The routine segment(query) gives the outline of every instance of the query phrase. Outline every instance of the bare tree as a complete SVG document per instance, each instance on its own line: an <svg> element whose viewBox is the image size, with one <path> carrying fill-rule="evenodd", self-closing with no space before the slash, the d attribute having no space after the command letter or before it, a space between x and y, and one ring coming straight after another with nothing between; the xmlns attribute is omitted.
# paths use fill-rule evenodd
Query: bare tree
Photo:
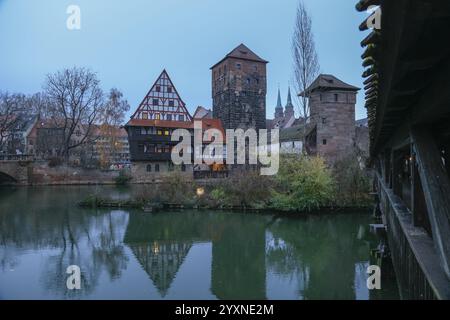
<svg viewBox="0 0 450 320"><path fill-rule="evenodd" d="M99 133L102 137L96 142L100 153L100 162L103 167L108 166L112 161L113 155L118 153L121 149L123 147L119 139L120 125L122 125L125 119L125 114L130 110L130 106L127 101L123 99L123 94L118 89L114 88L110 90L110 91L108 100L102 108L100 115L100 127Z"/></svg>
<svg viewBox="0 0 450 320"><path fill-rule="evenodd" d="M303 143L305 146L306 136L306 125L310 116L309 100L307 90L319 73L320 67L315 45L314 37L312 29L312 21L303 2L301 0L298 5L294 33L292 43L292 47L294 62L294 83L296 90L300 93L300 99L299 112L304 121L303 136Z"/></svg>
<svg viewBox="0 0 450 320"><path fill-rule="evenodd" d="M87 69L74 67L48 75L44 87L45 93L48 97L50 104L48 112L51 116L52 121L55 128L62 128L64 135L63 144L60 149L60 155L68 159L70 152L74 149L89 142L92 137L92 132L95 124L98 119L103 103L103 93L99 85L100 81L97 78L96 74Z"/></svg>
<svg viewBox="0 0 450 320"><path fill-rule="evenodd" d="M9 94L8 92L0 93L0 151L5 151L8 143L11 139L18 122L18 117L19 113L23 110L19 95L15 94Z"/></svg>

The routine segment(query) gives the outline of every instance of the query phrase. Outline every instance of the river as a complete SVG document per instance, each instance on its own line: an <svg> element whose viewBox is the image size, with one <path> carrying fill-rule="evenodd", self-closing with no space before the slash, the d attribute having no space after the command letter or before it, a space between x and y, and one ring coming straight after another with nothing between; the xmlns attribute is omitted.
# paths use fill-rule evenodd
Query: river
<svg viewBox="0 0 450 320"><path fill-rule="evenodd" d="M96 193L116 198L127 198L146 186L127 188L82 186L78 187L46 187L0 188L0 299L353 299L399 299L394 277L383 277L382 290L367 290L367 268L370 264L370 250L378 244L377 238L369 232L370 216L366 214L332 214L308 216L300 218L238 213L199 211L144 213L138 210L96 210L77 207L76 203L89 194ZM78 265L81 271L81 290L67 290L67 267L71 265Z"/></svg>

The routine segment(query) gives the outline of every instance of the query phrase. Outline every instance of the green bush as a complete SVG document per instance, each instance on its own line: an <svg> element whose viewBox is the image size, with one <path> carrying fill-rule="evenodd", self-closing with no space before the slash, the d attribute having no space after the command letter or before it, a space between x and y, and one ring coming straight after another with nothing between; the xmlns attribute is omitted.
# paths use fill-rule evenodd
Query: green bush
<svg viewBox="0 0 450 320"><path fill-rule="evenodd" d="M125 170L121 170L119 173L119 174L115 179L116 186L117 185L124 185L128 184L131 179L132 179L127 173Z"/></svg>
<svg viewBox="0 0 450 320"><path fill-rule="evenodd" d="M337 188L335 198L336 204L340 206L366 206L371 204L373 200L370 195L371 187L371 177L367 170L362 165L364 162L364 158L360 157L358 159L358 155L350 152L347 156L335 162L333 168L333 176L336 182Z"/></svg>
<svg viewBox="0 0 450 320"><path fill-rule="evenodd" d="M320 157L296 156L282 156L280 159L280 167L278 175L276 177L277 183L272 193L272 207L280 210L291 211L312 211L331 204L333 199L334 191L334 187L333 178L331 172L327 167L324 160Z"/></svg>

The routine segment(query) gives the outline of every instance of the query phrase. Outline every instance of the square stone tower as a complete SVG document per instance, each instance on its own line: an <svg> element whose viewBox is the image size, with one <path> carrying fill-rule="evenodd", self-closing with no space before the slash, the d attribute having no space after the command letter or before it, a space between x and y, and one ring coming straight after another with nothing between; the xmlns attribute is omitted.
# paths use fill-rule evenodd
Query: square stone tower
<svg viewBox="0 0 450 320"><path fill-rule="evenodd" d="M323 156L328 160L333 161L346 154L354 146L355 138L355 114L356 96L360 88L348 84L338 79L332 75L323 74L318 77L306 91L309 101L310 108L309 133L306 146L309 153L316 154ZM300 95L306 94L302 92Z"/></svg>
<svg viewBox="0 0 450 320"><path fill-rule="evenodd" d="M243 44L241 44L211 68L212 78L213 116L221 120L225 129L234 129L241 128L245 130L251 128L258 130L266 128L266 93L267 89L266 70L266 65L268 61L262 59Z"/></svg>

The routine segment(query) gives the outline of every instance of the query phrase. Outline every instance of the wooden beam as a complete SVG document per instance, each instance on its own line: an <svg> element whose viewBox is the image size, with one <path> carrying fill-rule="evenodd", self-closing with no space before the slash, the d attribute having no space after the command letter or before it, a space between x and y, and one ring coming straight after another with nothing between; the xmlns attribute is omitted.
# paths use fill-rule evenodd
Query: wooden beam
<svg viewBox="0 0 450 320"><path fill-rule="evenodd" d="M429 219L431 225L434 243L441 261L442 266L446 275L450 280L450 182L442 161L440 152L434 139L431 134L427 129L415 127L411 129L411 134L414 145L420 179L421 181Z"/></svg>

